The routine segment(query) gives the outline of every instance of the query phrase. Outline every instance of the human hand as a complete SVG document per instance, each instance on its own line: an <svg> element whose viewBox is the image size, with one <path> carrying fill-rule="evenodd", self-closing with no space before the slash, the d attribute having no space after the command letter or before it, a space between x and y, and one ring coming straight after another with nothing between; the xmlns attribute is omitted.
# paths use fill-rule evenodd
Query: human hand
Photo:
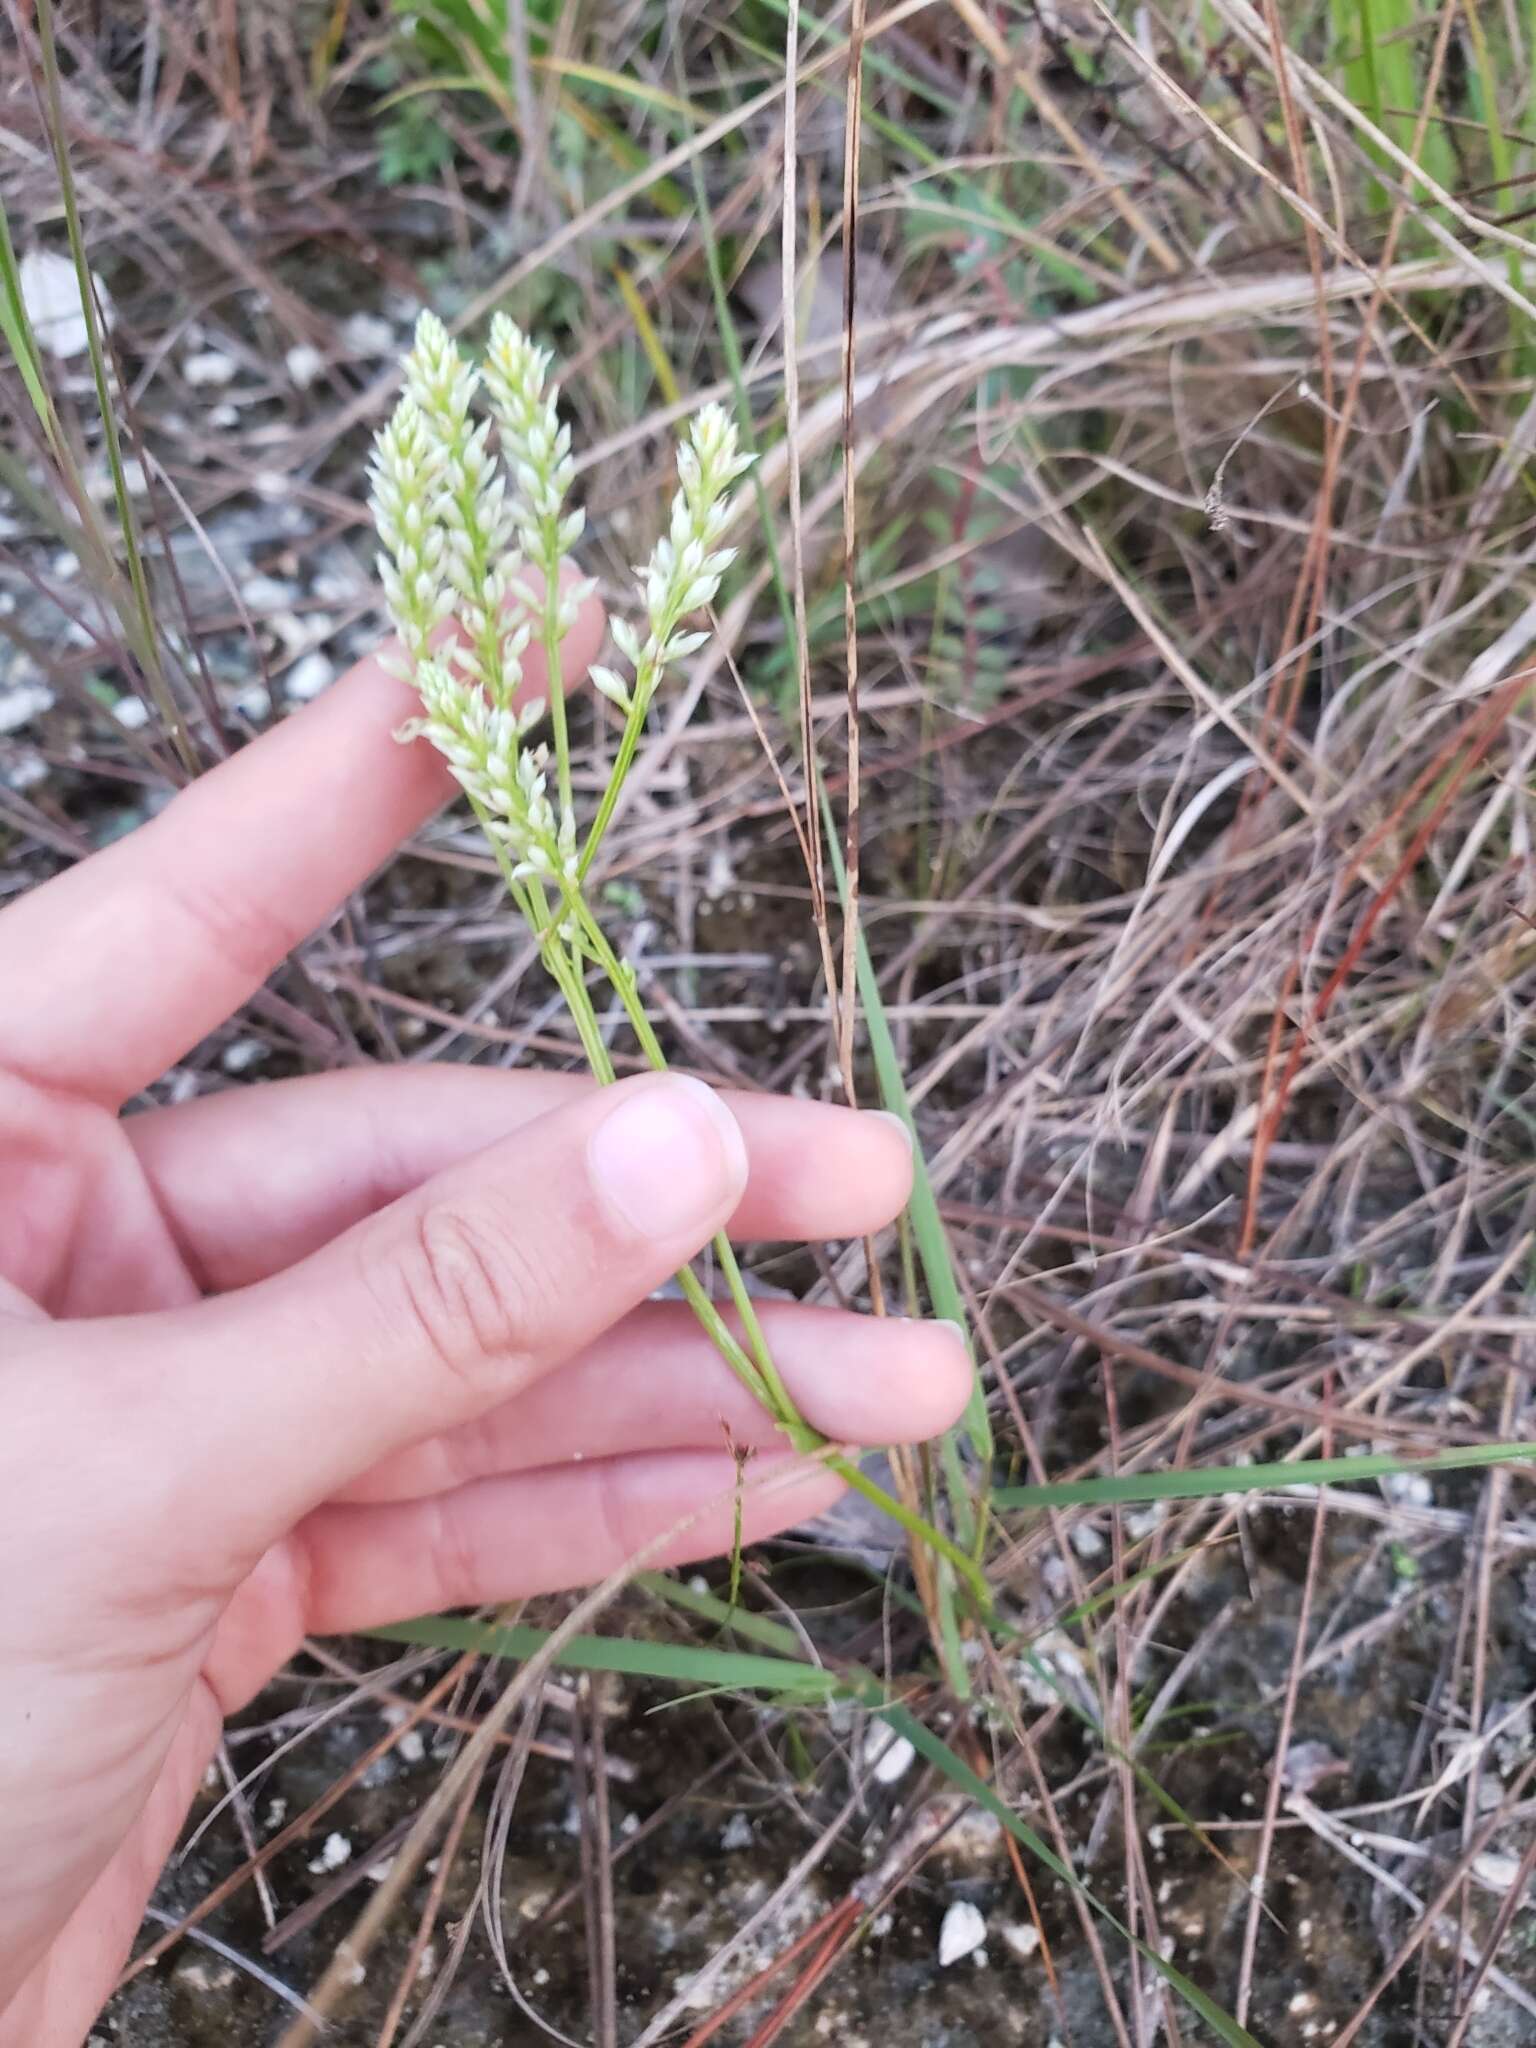
<svg viewBox="0 0 1536 2048"><path fill-rule="evenodd" d="M646 1297L719 1229L767 1238L845 1237L881 1227L906 1199L911 1165L903 1136L886 1120L789 1100L714 1096L695 1082L650 1076L603 1092L567 1076L419 1066L350 1071L226 1093L121 1119L120 1108L236 1009L304 936L451 792L436 755L390 739L411 701L377 662L364 662L315 704L193 786L154 821L0 915L0 1643L0 2048L74 2048L108 1992L229 1713L256 1692L306 1636L598 1580L691 1514L698 1515L661 1563L729 1546L733 1465L721 1434L773 1456L776 1437L683 1307ZM768 1303L762 1314L776 1361L807 1418L834 1440L897 1442L944 1428L964 1404L968 1368L949 1330ZM743 1506L748 1541L821 1511L837 1484L811 1465ZM595 654L602 620L589 609L566 642L573 675ZM529 694L546 687L530 656Z"/></svg>

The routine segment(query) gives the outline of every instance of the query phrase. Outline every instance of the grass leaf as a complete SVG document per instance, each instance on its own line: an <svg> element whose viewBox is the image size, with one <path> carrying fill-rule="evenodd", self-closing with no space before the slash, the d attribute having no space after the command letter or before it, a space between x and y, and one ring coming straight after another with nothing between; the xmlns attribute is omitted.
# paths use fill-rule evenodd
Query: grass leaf
<svg viewBox="0 0 1536 2048"><path fill-rule="evenodd" d="M1536 1443L1494 1443L1454 1448L1417 1457L1370 1453L1350 1457L1148 1473L998 1488L991 1497L999 1510L1140 1503L1189 1499L1266 1490L1283 1490L1414 1473L1450 1471L1536 1460Z"/></svg>

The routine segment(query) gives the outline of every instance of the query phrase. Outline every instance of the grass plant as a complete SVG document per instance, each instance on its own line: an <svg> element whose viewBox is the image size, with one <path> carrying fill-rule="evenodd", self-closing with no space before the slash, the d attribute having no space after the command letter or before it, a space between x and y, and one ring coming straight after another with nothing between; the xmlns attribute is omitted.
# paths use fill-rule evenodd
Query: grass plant
<svg viewBox="0 0 1536 2048"><path fill-rule="evenodd" d="M594 815L583 829L576 814L563 693L517 708L523 654L536 629L552 677L561 674L560 649L588 585L566 578L566 557L583 533L584 516L566 505L574 468L556 389L548 384L549 357L503 315L493 323L484 369L471 367L436 315L425 313L405 368L405 393L377 442L372 473L374 518L384 550L380 571L411 679L425 713L402 730L402 740L430 740L463 788L541 959L564 999L595 1078L609 1084L616 1075L586 976L595 969L619 1001L651 1067L668 1064L630 969L614 951L583 885L622 796L657 688L708 636L684 624L712 604L736 551L722 543L732 517L731 488L751 465L724 410L710 405L695 415L678 453L678 483L665 533L637 575L643 628L617 617L610 628L632 676L597 665L591 681L623 716L623 726ZM824 1457L830 1470L951 1564L988 1605L987 1587L972 1554L882 1488L803 1420L775 1366L732 1246L722 1231L711 1247L745 1335L738 1339L691 1268L678 1273L679 1288L727 1364L773 1418L792 1449ZM491 414L476 425L471 407L482 382ZM554 750L530 735L547 714ZM500 461L488 445L492 420L498 429ZM514 535L522 555L508 566Z"/></svg>

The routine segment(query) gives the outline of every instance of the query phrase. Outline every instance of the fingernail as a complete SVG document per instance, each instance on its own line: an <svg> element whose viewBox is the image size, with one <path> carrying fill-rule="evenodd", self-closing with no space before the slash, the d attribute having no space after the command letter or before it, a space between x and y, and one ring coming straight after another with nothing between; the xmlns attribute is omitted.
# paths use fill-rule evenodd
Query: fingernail
<svg viewBox="0 0 1536 2048"><path fill-rule="evenodd" d="M886 1110L869 1111L868 1114L892 1126L900 1133L910 1155L915 1151L915 1141L910 1127L900 1115Z"/></svg>
<svg viewBox="0 0 1536 2048"><path fill-rule="evenodd" d="M968 1333L961 1323L952 1319L938 1319L936 1327L950 1331L969 1359L970 1353L970 1342Z"/></svg>
<svg viewBox="0 0 1536 2048"><path fill-rule="evenodd" d="M626 1232L647 1240L675 1239L698 1231L703 1237L722 1220L746 1182L747 1162L744 1141L736 1121L712 1090L690 1077L669 1075L623 1091L588 1142L589 1166L593 1183Z"/></svg>

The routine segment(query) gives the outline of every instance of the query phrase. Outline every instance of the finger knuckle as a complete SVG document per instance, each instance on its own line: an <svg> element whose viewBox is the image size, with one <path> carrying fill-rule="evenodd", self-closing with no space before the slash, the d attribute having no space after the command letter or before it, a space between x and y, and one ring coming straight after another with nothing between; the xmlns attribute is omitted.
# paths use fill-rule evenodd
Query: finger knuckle
<svg viewBox="0 0 1536 2048"><path fill-rule="evenodd" d="M595 1496L594 1511L606 1551L605 1570L637 1557L643 1547L643 1536L634 1515L631 1501L621 1479L614 1470L595 1472L593 1478Z"/></svg>
<svg viewBox="0 0 1536 2048"><path fill-rule="evenodd" d="M432 1584L432 1605L443 1608L473 1604L481 1598L480 1552L472 1537L463 1497L457 1493L439 1497L430 1507L430 1534L427 1546L427 1558Z"/></svg>
<svg viewBox="0 0 1536 2048"><path fill-rule="evenodd" d="M541 1282L511 1234L498 1231L493 1220L465 1207L435 1206L423 1210L415 1223L414 1242L401 1270L409 1314L424 1345L448 1375L481 1385L488 1376L500 1377L529 1355L540 1320Z"/></svg>

